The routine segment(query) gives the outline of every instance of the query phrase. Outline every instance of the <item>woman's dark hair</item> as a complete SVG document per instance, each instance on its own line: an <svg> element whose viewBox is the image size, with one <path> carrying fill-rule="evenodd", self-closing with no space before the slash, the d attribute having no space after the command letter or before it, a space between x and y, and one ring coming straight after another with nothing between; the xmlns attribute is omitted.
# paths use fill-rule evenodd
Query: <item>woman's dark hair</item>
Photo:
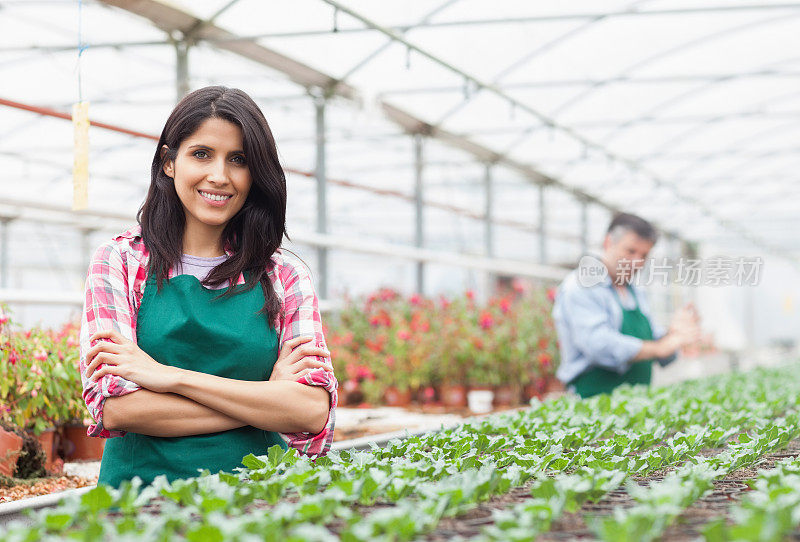
<svg viewBox="0 0 800 542"><path fill-rule="evenodd" d="M271 257L280 246L284 235L287 197L285 175L280 164L274 139L266 119L257 104L243 91L222 86L209 86L191 92L178 103L167 120L160 137L152 163L151 182L147 196L137 214L137 220L142 228L143 241L150 254L148 272L155 275L159 290L171 267L180 263L185 225L185 213L172 179L163 172L167 160L175 161L180 144L210 118L224 119L240 127L242 133L243 147L252 182L244 205L225 226L221 242L231 248L233 254L222 263L214 267L202 284L209 287L216 287L229 280L229 288L220 297L232 295L240 273L250 271L244 290L250 290L260 281L266 301L260 312L267 314L272 326L280 312L281 303L268 276L273 265ZM168 147L167 153L161 152L164 145Z"/></svg>

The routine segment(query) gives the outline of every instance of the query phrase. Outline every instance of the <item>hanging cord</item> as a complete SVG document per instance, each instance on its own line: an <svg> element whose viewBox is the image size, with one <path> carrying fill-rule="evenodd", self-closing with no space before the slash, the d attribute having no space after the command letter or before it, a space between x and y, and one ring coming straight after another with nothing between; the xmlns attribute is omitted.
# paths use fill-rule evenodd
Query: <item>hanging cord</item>
<svg viewBox="0 0 800 542"><path fill-rule="evenodd" d="M84 45L82 39L82 0L78 0L78 51L77 68L78 90L78 101L83 102L82 91L82 81L81 58L83 53L89 46Z"/></svg>

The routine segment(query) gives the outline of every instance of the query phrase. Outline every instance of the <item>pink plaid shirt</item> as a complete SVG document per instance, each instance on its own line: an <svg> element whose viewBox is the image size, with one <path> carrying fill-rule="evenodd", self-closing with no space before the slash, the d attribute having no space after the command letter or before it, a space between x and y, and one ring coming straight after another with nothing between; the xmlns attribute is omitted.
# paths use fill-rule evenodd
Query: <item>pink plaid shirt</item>
<svg viewBox="0 0 800 542"><path fill-rule="evenodd" d="M136 343L137 316L146 281L149 255L141 236L141 227L137 225L97 248L89 266L85 290L85 302L80 333L80 367L82 376L83 398L96 423L89 427L88 435L100 437L115 437L124 435L125 431L112 431L103 427L103 408L106 398L125 395L140 389L138 385L116 375L107 375L92 383L84 374L86 367L86 353L91 347L89 338L98 331L112 329ZM282 301L282 312L275 324L280 344L299 336L314 336L314 345L326 348L317 299L308 269L295 258L279 249L272 257L274 266L269 275L277 294ZM330 409L326 427L319 434L303 433L280 434L289 445L308 455L324 455L330 448L333 435L337 397L337 381L332 372L319 367L297 381L305 384L324 387L331 395ZM237 284L245 283L244 276L240 274ZM171 269L169 277L173 277L176 269ZM324 358L316 358L329 364Z"/></svg>

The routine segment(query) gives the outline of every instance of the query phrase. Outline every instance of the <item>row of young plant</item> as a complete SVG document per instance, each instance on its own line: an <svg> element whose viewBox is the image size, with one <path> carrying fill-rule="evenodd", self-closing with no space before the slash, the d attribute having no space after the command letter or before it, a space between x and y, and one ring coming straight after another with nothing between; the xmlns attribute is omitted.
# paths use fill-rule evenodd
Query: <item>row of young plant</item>
<svg viewBox="0 0 800 542"><path fill-rule="evenodd" d="M792 457L779 462L772 468L759 470L757 478L749 482L751 489L731 512L732 524L730 525L722 518L709 523L704 530L705 539L711 542L719 542L731 540L746 540L777 541L784 540L800 523L800 458Z"/></svg>
<svg viewBox="0 0 800 542"><path fill-rule="evenodd" d="M796 434L800 387L796 367L780 370L768 370L655 390L623 388L610 395L583 401L568 396L519 413L499 415L463 425L457 429L392 441L386 447L364 452L352 451L333 452L315 461L273 447L266 456L243 458L244 468L237 473L206 474L195 479L167 483L163 477L145 489L128 483L119 490L100 487L53 510L40 513L32 527L15 526L3 537L7 540L57 539L68 535L91 541L117 537L154 539L183 538L190 540L329 540L332 532L344 540L411 540L435 529L442 517L459 515L491 497L530 483L532 500L495 516L495 523L481 535L486 539L529 539L532 532L542 532L566 510L574 510L584 501L598 498L633 475L642 476L657 469L690 461L669 479L692 480L690 493L666 512L655 505L672 493L674 482L656 484L636 496L641 506L594 524L599 535L616 539L619 533L636 534L647 509L665 525L704 488L701 482L708 468L730 470L782 446ZM713 461L695 459L701 450L727 445L729 450Z"/></svg>
<svg viewBox="0 0 800 542"><path fill-rule="evenodd" d="M381 290L362 301L350 301L327 329L326 335L335 369L345 395L357 393L370 403L382 402L388 388L401 393L417 392L420 400L431 400L441 386L480 387L513 387L518 394L527 386L529 396L542 393L554 374L558 361L557 339L551 314L554 291L539 287L528 290L520 290L480 303L470 291L459 297L434 299L416 295L405 297L390 289Z"/></svg>

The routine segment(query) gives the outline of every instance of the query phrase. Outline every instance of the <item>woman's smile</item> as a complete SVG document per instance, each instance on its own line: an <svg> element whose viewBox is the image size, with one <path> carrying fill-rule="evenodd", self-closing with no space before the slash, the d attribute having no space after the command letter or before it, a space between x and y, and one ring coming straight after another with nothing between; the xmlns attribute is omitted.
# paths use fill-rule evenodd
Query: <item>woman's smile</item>
<svg viewBox="0 0 800 542"><path fill-rule="evenodd" d="M234 196L228 195L217 194L208 191L198 190L198 192L205 202L212 206L217 207L222 207L226 205L229 200Z"/></svg>

